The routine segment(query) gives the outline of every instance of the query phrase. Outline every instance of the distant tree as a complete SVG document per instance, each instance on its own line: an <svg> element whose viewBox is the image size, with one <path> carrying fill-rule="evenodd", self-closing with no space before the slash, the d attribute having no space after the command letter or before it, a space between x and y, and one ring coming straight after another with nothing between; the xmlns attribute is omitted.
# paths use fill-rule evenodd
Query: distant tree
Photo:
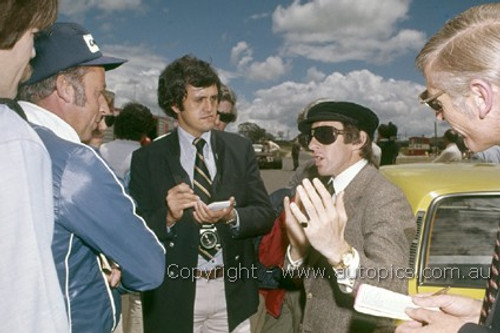
<svg viewBox="0 0 500 333"><path fill-rule="evenodd" d="M285 132L281 130L277 132L277 135L280 140L283 140L284 133Z"/></svg>
<svg viewBox="0 0 500 333"><path fill-rule="evenodd" d="M238 133L246 137L252 141L252 143L255 143L268 139L274 140L274 137L270 134L266 132L266 130L258 126L257 124L249 122L244 122L246 123L239 124L238 127Z"/></svg>

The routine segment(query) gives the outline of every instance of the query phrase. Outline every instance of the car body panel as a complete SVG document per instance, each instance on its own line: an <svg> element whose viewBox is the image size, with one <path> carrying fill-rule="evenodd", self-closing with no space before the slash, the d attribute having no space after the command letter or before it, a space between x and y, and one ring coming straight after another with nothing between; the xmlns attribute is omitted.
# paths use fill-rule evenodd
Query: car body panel
<svg viewBox="0 0 500 333"><path fill-rule="evenodd" d="M403 190L415 214L417 226L417 237L412 241L409 267L413 269L414 275L409 281L409 294L428 292L434 292L447 286L452 287L449 292L480 299L483 297L494 245L494 240L500 217L500 165L480 163L456 163L450 164L430 163L384 166L380 168L382 174ZM423 277L430 272L442 272L448 268L455 270L450 276L443 276L438 279L433 276L429 278ZM480 273L475 280L473 274L476 270Z"/></svg>
<svg viewBox="0 0 500 333"><path fill-rule="evenodd" d="M266 151L264 149L264 144L252 144L256 156L259 168L264 169L269 168L278 169L282 169L282 159L280 150Z"/></svg>

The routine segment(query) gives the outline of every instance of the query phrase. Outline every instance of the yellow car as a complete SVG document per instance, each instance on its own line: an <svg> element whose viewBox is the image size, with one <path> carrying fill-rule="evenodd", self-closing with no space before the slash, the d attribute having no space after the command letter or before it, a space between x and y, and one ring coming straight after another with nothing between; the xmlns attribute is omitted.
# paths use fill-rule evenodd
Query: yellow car
<svg viewBox="0 0 500 333"><path fill-rule="evenodd" d="M406 195L416 216L417 234L411 245L410 261L409 265L412 277L409 281L409 294L432 292L450 286L450 293L482 299L489 274L495 239L500 220L500 165L463 163L445 164L405 164L381 167L380 171L391 181L402 189Z"/></svg>

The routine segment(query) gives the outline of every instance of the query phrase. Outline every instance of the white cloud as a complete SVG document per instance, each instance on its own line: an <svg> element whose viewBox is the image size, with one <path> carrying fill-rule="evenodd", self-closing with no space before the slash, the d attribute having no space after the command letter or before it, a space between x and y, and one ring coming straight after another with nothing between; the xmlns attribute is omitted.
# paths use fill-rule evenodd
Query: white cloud
<svg viewBox="0 0 500 333"><path fill-rule="evenodd" d="M309 103L318 98L327 98L358 103L367 106L376 112L380 119L381 124L390 121L397 125L401 136L411 136L432 135L435 121L434 114L418 103L416 96L425 88L415 82L390 80L385 79L366 70L352 71L346 75L336 72L332 73L320 81L311 81L304 83L288 81L267 89L257 91L254 100L240 100L238 105L239 113L238 124L247 121L254 122L274 135L279 131L283 131L287 137L292 138L298 133L296 119L299 112Z"/></svg>
<svg viewBox="0 0 500 333"><path fill-rule="evenodd" d="M167 59L160 56L141 46L109 45L102 48L102 52L106 55L114 56L128 59L128 62L116 69L106 72L106 79L108 88L116 93L116 106L120 107L127 102L132 101L136 101L149 107L154 114L160 115L164 115L163 111L159 108L157 101L157 91L158 77L167 64Z"/></svg>
<svg viewBox="0 0 500 333"><path fill-rule="evenodd" d="M397 24L406 19L410 0L381 0L377 1L369 0L313 0L303 4L299 0L295 0L289 7L278 6L273 14L273 32L283 35L282 55L293 56L301 56L311 59L326 62L338 62L356 60L380 63L389 61L400 55L419 48L425 41L425 33L413 30L397 30Z"/></svg>
<svg viewBox="0 0 500 333"><path fill-rule="evenodd" d="M280 57L273 56L275 57L269 57L263 62L255 62L251 64L248 68L247 73L249 79L257 81L270 81L275 80L283 75L289 71L291 67L289 63L285 63Z"/></svg>
<svg viewBox="0 0 500 333"><path fill-rule="evenodd" d="M230 59L231 63L239 68L243 68L253 61L253 51L247 43L243 41L240 41L231 50L231 54Z"/></svg>
<svg viewBox="0 0 500 333"><path fill-rule="evenodd" d="M275 56L271 56L262 62L255 61L253 57L253 50L247 42L240 41L232 49L230 58L232 64L236 66L238 75L247 79L255 81L269 81L276 80L291 70L291 62L285 62L281 57Z"/></svg>
<svg viewBox="0 0 500 333"><path fill-rule="evenodd" d="M238 96L238 119L236 124L231 124L230 131L237 131L237 125L247 121L254 122L276 136L279 130L285 132L285 137L292 138L298 133L296 119L299 112L309 103L318 98L328 98L359 103L368 107L375 111L382 122L391 121L397 125L401 136L433 136L435 118L433 112L429 112L426 107L419 104L416 97L425 87L415 82L386 79L367 70L352 71L346 74L335 72L329 74L323 73L313 67L308 70L308 81L304 82L287 81L255 92L254 98L250 100L242 94ZM157 115L165 115L157 104L157 83L159 75L169 61L164 58L141 46L108 45L102 50L105 54L130 59L118 69L107 72L107 83L109 88L117 93L117 106L121 106L128 101L135 100L146 105ZM234 73L218 69L223 82L227 83L235 77Z"/></svg>
<svg viewBox="0 0 500 333"><path fill-rule="evenodd" d="M326 76L326 74L320 71L315 67L312 67L307 70L307 74L306 79L305 77L306 82L314 81L315 82L322 81Z"/></svg>

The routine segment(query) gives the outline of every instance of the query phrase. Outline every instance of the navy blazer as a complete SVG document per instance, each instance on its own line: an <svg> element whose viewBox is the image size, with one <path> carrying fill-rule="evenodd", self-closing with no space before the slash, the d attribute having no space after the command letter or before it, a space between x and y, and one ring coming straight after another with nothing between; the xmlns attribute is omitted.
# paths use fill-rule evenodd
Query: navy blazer
<svg viewBox="0 0 500 333"><path fill-rule="evenodd" d="M169 189L181 183L191 184L190 179L180 163L180 148L177 130L134 152L132 157L131 170L130 192L137 204L137 211L165 245L167 266L164 283L157 289L143 293L143 308L145 332L192 332L196 279L192 278L192 270L197 267L199 235L199 224L194 220L191 209L185 212L180 220L168 232L166 226L166 196ZM231 196L235 196L239 222L239 231L234 235L229 226L223 223L216 224L223 248L223 260L226 273L225 280L225 290L229 321L229 329L233 330L236 326L256 312L258 303L258 288L255 270L255 254L251 239L270 231L274 218L273 210L260 173L252 146L249 140L238 135L219 131L212 131L211 142L216 161L217 173L214 179L212 191L213 201L227 200Z"/></svg>

